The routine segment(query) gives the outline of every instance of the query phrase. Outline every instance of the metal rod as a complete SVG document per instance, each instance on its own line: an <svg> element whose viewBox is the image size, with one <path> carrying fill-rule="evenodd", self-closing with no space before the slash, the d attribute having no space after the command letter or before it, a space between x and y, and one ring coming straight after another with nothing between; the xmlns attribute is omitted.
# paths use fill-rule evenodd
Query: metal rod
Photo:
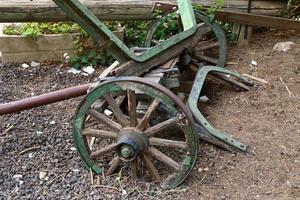
<svg viewBox="0 0 300 200"><path fill-rule="evenodd" d="M13 102L0 104L0 116L17 112L41 106L58 102L85 95L91 85L92 84L85 84L79 86L68 88L53 92L21 100Z"/></svg>

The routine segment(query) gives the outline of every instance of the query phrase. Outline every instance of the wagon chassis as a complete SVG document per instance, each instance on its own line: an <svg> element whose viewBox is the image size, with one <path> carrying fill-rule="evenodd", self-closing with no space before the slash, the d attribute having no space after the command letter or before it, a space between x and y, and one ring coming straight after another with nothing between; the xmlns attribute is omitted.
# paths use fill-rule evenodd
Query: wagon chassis
<svg viewBox="0 0 300 200"><path fill-rule="evenodd" d="M209 74L222 79L247 91L253 83L238 73L225 69L226 55L226 38L217 22L198 11L194 11L189 0L177 0L177 7L172 7L171 12L179 12L183 31L163 41L154 41L154 36L157 29L163 22L163 17L153 22L145 42L145 47L141 48L130 49L116 36L87 8L77 0L53 0L66 14L76 22L90 35L94 38L101 48L112 54L117 59L117 64L112 66L101 75L98 82L18 101L0 105L0 115L11 113L87 94L75 113L73 121L73 135L74 143L85 166L97 174L111 175L122 166L127 166L132 178L135 179L142 174L148 180L156 182L164 188L174 188L184 181L192 169L198 157L198 138L231 151L247 152L247 146L221 131L213 127L200 111L198 107L204 82ZM185 81L193 82L188 98L184 98L179 89ZM217 59L207 56L202 52L218 47ZM206 41L207 35L213 31L216 39L210 43ZM197 72L193 81L186 72L192 69ZM163 164L168 170L160 169ZM149 173L142 172L144 167Z"/></svg>

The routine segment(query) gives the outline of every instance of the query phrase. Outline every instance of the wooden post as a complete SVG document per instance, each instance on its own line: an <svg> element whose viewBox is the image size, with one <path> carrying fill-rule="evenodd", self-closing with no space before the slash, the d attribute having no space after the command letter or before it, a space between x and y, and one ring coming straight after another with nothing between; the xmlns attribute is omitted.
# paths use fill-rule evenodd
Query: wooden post
<svg viewBox="0 0 300 200"><path fill-rule="evenodd" d="M234 24L233 27L233 33L235 33L236 37L236 41L238 45L242 46L244 45L248 45L250 43L252 36L253 31L253 27L248 25L238 24Z"/></svg>

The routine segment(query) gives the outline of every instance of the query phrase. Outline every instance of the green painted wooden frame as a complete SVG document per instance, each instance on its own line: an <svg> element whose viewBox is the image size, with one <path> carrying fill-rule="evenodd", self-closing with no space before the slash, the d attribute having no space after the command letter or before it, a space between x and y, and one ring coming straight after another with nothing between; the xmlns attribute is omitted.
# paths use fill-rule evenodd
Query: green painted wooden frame
<svg viewBox="0 0 300 200"><path fill-rule="evenodd" d="M118 61L122 63L131 60L142 62L146 61L185 39L189 37L195 33L197 29L197 25L192 5L190 0L177 0L177 2L184 29L184 31L161 43L149 49L143 53L139 55L134 54L113 32L108 29L106 25L102 22L85 6L77 0L53 0L66 14L76 22L89 34L100 44L106 45L105 47Z"/></svg>
<svg viewBox="0 0 300 200"><path fill-rule="evenodd" d="M247 79L241 75L239 73L228 70L224 68L212 66L204 66L198 70L191 92L188 99L188 106L190 109L197 123L201 125L206 131L211 136L237 150L243 152L247 152L247 145L233 138L228 134L221 131L213 127L204 116L200 111L198 108L198 100L200 96L204 83L205 80L208 74L214 72L230 75L239 79L245 82L248 82L248 79Z"/></svg>

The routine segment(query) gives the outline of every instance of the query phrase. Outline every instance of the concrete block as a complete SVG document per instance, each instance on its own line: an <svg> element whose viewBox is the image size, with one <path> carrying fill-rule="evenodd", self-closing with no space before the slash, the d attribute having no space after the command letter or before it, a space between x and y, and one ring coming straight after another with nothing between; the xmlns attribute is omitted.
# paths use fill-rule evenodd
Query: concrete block
<svg viewBox="0 0 300 200"><path fill-rule="evenodd" d="M70 55L74 55L75 51L73 44L74 35L68 34L57 34L53 35L48 35L33 37L14 36L0 35L0 51L2 54L2 63L15 62L27 62L35 60L36 61L42 61L48 59L58 60L62 60L64 53L68 53Z"/></svg>

